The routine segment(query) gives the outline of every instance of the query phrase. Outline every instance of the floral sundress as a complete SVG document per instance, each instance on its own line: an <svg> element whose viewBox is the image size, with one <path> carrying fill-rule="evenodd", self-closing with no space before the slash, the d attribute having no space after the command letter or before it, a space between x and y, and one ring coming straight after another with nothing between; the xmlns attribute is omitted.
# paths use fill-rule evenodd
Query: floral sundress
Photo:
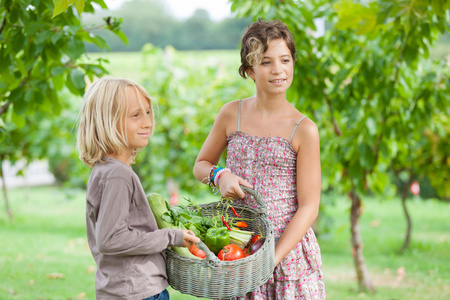
<svg viewBox="0 0 450 300"><path fill-rule="evenodd" d="M231 172L250 182L266 203L268 217L273 225L275 245L298 208L296 176L296 168L297 154L291 146L292 133L290 140L279 137L264 137L252 136L240 130L239 119L238 130L229 135L228 140L227 158L226 163ZM265 284L243 297L238 297L233 299L307 299L320 300L325 299L325 291L320 248L313 230L309 228L303 238L275 268L272 278ZM257 208L255 200L251 196L247 196L243 199L236 199L235 203L243 204ZM295 131L302 119L296 123Z"/></svg>

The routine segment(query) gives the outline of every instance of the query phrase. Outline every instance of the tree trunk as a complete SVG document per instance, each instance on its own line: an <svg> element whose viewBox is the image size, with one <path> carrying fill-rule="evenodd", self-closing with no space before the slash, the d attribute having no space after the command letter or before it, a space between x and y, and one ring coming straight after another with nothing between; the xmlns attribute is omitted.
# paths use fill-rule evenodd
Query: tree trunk
<svg viewBox="0 0 450 300"><path fill-rule="evenodd" d="M354 260L355 268L360 290L374 292L375 290L368 273L365 263L363 253L363 245L361 237L359 220L362 213L362 209L361 208L362 204L361 200L358 195L354 191L353 187L349 194L352 202L350 219L351 223L351 231L352 253Z"/></svg>
<svg viewBox="0 0 450 300"><path fill-rule="evenodd" d="M403 188L402 195L402 205L403 211L405 215L407 223L407 229L404 242L402 247L400 251L402 253L409 247L411 234L412 226L412 224L410 216L406 205L406 201L408 193L409 186L411 185L413 180L413 176L411 175L408 181Z"/></svg>
<svg viewBox="0 0 450 300"><path fill-rule="evenodd" d="M12 221L13 217L10 209L9 202L7 194L7 190L6 183L4 176L3 167L3 158L0 158L0 175L2 182L2 186L3 194L5 201L5 205L7 216L8 214L9 221Z"/></svg>

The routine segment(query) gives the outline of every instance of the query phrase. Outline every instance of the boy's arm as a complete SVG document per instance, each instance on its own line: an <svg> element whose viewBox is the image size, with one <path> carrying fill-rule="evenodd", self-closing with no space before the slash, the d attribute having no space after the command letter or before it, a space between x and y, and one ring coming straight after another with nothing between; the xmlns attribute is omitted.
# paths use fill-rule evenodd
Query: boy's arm
<svg viewBox="0 0 450 300"><path fill-rule="evenodd" d="M111 178L104 183L101 202L98 212L98 217L95 226L95 233L96 241L99 252L110 255L143 255L157 253L161 252L169 246L182 246L184 241L183 230L173 229L158 229L155 222L155 230L151 231L145 230L137 230L129 227L127 222L129 218L130 206L137 204L131 202L132 192L132 186L122 178L118 177L116 178ZM148 228L148 224L144 224L148 220L145 216L144 208L141 208L143 214L138 214L136 218L142 218L143 225Z"/></svg>

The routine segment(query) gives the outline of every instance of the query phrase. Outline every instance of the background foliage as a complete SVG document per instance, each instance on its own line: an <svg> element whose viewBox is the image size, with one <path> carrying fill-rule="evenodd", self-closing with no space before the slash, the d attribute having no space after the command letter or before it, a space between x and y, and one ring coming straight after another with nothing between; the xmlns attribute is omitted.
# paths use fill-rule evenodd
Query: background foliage
<svg viewBox="0 0 450 300"><path fill-rule="evenodd" d="M450 164L448 147L441 155L426 150L430 142L427 135L439 140L447 140L450 133L448 124L449 106L450 72L445 62L429 62L429 47L436 41L438 36L448 31L450 5L449 1L404 1L374 1L360 2L349 0L334 1L318 1L297 3L293 1L233 1L232 9L238 11L238 16L251 16L266 19L280 19L289 25L299 50L295 71L296 77L290 90L290 98L295 105L317 122L321 136L322 165L324 186L347 194L351 200L350 223L352 250L359 287L363 290L374 290L364 259L362 238L359 223L363 209L362 196L372 193L390 196L397 192L391 173L406 173L413 177L428 177L437 189L440 197L450 197L450 188L442 185L447 181ZM314 19L323 18L328 23L328 29L323 36L317 37ZM432 147L436 150L443 147Z"/></svg>
<svg viewBox="0 0 450 300"><path fill-rule="evenodd" d="M375 198L366 202L366 212L362 217L361 224L367 247L366 251L367 259L377 290L376 294L361 293L355 288L349 240L348 203L346 198L338 195L327 195L336 201L330 212L334 222L333 234L319 236L324 269L327 299L333 300L381 300L392 299L425 300L442 300L450 298L450 265L442 262L450 261L450 234L448 230L448 218L443 212L448 209L448 204L434 200L423 200L417 198L411 203L412 217L418 222L414 229L415 236L410 249L401 255L397 253L404 227L403 220L397 216L402 212L399 203L395 201L379 201ZM70 190L53 187L14 188L10 193L15 214L15 222L9 222L5 215L0 215L1 240L0 245L0 295L1 300L72 299L76 300L95 299L94 283L95 263L87 245L85 226L85 190ZM190 300L195 298L171 290L171 300ZM195 197L195 201L211 202L211 197L199 198ZM4 207L0 201L0 210Z"/></svg>
<svg viewBox="0 0 450 300"><path fill-rule="evenodd" d="M122 32L129 38L129 44L125 45L116 36L105 30L100 30L99 35L103 37L113 51L139 51L146 43L150 43L157 47L164 48L169 45L179 50L199 50L222 49L238 49L240 38L245 28L252 21L248 18L236 19L232 18L228 18L218 21L213 21L206 10L201 9L197 9L192 16L185 20L180 20L171 15L166 3L160 0L134 0L125 2L117 9L113 11L98 10L96 13L83 16L83 22L90 25L95 26L102 23L102 19L108 16L119 18L123 21L122 26ZM98 51L99 49L91 45L87 45L87 51Z"/></svg>
<svg viewBox="0 0 450 300"><path fill-rule="evenodd" d="M73 113L67 94L83 95L86 85L85 79L93 80L94 76L102 76L107 72L99 63L101 59L97 61L81 60L86 54L85 42L95 43L101 50L108 47L104 40L96 35L91 29L83 26L77 13L71 8L65 13L54 16L54 6L51 0L22 1L0 0L0 142L0 167L5 159L14 162L21 158L30 161L34 159L50 158L57 153L55 149L64 142L73 125L66 122L66 116ZM120 21L109 18L102 26L126 40L120 31ZM91 3L97 3L106 7L102 0L95 0L84 3L82 10L89 13L95 11ZM65 153L73 153L73 148L68 152L66 147ZM0 174L3 179L3 172L0 168Z"/></svg>
<svg viewBox="0 0 450 300"><path fill-rule="evenodd" d="M245 22L258 18L284 20L294 35L298 51L294 82L288 97L296 107L316 122L320 129L324 195L334 192L348 194L352 200L351 229L357 228L363 205L361 200L371 195L390 199L414 178L429 183L437 197L447 201L450 196L448 178L450 162L449 153L450 74L447 62L430 60L429 52L441 35L448 32L450 3L446 0L386 1L272 1L235 1L232 7ZM19 1L0 0L0 80L0 161L8 160L48 158L53 171L59 180L70 186L85 186L89 171L77 158L74 146L76 115L87 82L105 74L108 63L101 55L86 54L85 42L107 50L107 44L95 29L106 27L127 42L120 30L120 18L104 16L103 22L84 26L79 15L80 11L93 12L92 2L105 7L103 1L77 1L76 5L54 16L53 1ZM121 64L141 71L133 72L152 95L157 109L157 125L155 135L146 149L138 155L136 169L146 189L164 193L167 180L172 177L185 192L197 193L206 189L191 176L193 163L218 111L225 102L253 95L253 83L238 77L239 56L236 50L225 52L179 52L155 32L147 38L154 39L156 44L145 44L136 64L121 59ZM204 11L199 11L184 23L189 30L182 32L183 26L173 20L166 26L190 38L171 42L182 50L187 46L187 40L200 43L213 27ZM361 236L352 234L352 244L357 266L363 256ZM314 21L319 18L326 22L327 30L323 36L317 36ZM131 1L130 12L141 4L157 5L156 1ZM141 48L143 39L133 35L133 47ZM193 35L194 28L211 29L199 36ZM244 29L243 23L233 23L234 28ZM156 5L147 13L160 12ZM324 196L325 203L330 204L329 197ZM322 213L329 214L325 208Z"/></svg>

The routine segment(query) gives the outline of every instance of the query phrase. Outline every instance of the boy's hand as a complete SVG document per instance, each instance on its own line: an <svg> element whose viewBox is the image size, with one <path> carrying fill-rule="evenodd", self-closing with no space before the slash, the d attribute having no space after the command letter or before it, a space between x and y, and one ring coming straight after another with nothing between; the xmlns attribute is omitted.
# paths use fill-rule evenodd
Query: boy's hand
<svg viewBox="0 0 450 300"><path fill-rule="evenodd" d="M191 247L192 245L200 242L200 240L199 238L195 236L194 232L190 230L183 230L183 243L182 247Z"/></svg>

